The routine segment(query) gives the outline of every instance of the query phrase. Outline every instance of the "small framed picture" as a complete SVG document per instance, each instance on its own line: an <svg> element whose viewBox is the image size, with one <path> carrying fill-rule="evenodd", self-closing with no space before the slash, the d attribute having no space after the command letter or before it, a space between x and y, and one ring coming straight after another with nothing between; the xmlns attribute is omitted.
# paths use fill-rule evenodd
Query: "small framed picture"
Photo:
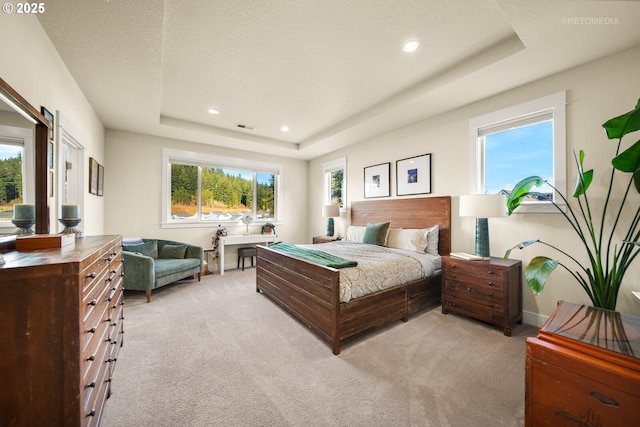
<svg viewBox="0 0 640 427"><path fill-rule="evenodd" d="M396 161L396 172L397 194L399 196L403 195L426 194L431 193L431 154L427 154Z"/></svg>
<svg viewBox="0 0 640 427"><path fill-rule="evenodd" d="M98 173L99 175L98 166L98 162L94 158L90 157L89 162L89 190L90 194L98 195Z"/></svg>
<svg viewBox="0 0 640 427"><path fill-rule="evenodd" d="M99 196L103 196L104 184L104 169L103 165L99 164L98 165L98 180L97 195Z"/></svg>
<svg viewBox="0 0 640 427"><path fill-rule="evenodd" d="M390 162L367 167L364 168L364 197L367 198L390 197Z"/></svg>

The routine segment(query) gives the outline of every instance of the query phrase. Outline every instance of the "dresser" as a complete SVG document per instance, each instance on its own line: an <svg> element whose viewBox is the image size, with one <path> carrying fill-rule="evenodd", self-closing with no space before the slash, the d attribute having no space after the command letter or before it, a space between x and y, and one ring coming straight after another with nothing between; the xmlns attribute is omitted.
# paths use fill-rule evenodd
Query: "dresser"
<svg viewBox="0 0 640 427"><path fill-rule="evenodd" d="M0 426L98 426L105 400L110 392L110 383L123 338L122 250L120 236L89 236L82 239L76 239L75 245L56 249L28 251L10 251L3 254L6 263L0 267L0 376L2 383L0 390Z"/></svg>
<svg viewBox="0 0 640 427"><path fill-rule="evenodd" d="M511 336L512 326L522 321L522 263L518 260L504 260L500 258L492 258L488 260L476 261L463 260L448 256L443 256L442 311L445 314L453 312L499 326L503 329L504 335Z"/></svg>
<svg viewBox="0 0 640 427"><path fill-rule="evenodd" d="M640 424L640 317L567 302L560 302L552 315L539 332L537 337L529 337L526 344L525 393L525 425L529 427L550 426L556 427L595 426L635 426Z"/></svg>

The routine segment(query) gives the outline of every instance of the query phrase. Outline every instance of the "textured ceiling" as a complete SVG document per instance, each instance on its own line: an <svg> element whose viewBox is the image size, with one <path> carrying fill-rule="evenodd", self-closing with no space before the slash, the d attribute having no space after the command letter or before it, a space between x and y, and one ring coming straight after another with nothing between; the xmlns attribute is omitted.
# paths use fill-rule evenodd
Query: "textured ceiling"
<svg viewBox="0 0 640 427"><path fill-rule="evenodd" d="M626 1L493 0L237 0L61 0L45 2L47 11L37 18L106 127L305 159L371 138L569 68L640 44L640 2ZM420 40L420 49L411 54L402 53L402 43L411 39ZM221 111L217 116L207 113L209 107ZM250 126L252 130L237 128L238 123ZM290 126L287 134L279 129L284 125Z"/></svg>

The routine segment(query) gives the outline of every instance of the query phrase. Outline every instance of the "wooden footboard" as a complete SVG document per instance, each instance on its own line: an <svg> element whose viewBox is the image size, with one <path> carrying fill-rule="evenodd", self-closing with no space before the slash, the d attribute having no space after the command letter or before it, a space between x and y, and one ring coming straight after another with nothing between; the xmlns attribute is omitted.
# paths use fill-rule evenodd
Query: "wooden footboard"
<svg viewBox="0 0 640 427"><path fill-rule="evenodd" d="M339 305L339 270L312 263L279 253L262 246L257 246L256 290L264 293L325 339L333 344L334 353L338 355L340 346L338 329Z"/></svg>
<svg viewBox="0 0 640 427"><path fill-rule="evenodd" d="M392 322L400 320L407 321L409 315L430 306L439 305L441 290L439 276L394 287L344 303L339 302L339 271L274 251L266 247L258 246L256 290L262 292L280 305L331 344L334 355L339 354L342 341L370 329L383 326Z"/></svg>

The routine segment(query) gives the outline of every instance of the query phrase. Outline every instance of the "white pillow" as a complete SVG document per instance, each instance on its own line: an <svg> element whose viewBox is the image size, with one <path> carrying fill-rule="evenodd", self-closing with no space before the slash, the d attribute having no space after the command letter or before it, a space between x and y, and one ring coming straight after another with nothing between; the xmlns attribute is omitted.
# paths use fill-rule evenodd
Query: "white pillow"
<svg viewBox="0 0 640 427"><path fill-rule="evenodd" d="M439 237L439 229L438 225L433 226L433 227L426 229L427 233L427 244L424 250L426 253L437 256L439 255L438 249Z"/></svg>
<svg viewBox="0 0 640 427"><path fill-rule="evenodd" d="M388 233L387 240L387 247L392 248L407 250L424 253L427 246L427 229L405 229L391 228Z"/></svg>
<svg viewBox="0 0 640 427"><path fill-rule="evenodd" d="M362 243L363 241L366 228L365 226L354 226L350 225L347 229L345 234L344 241Z"/></svg>

